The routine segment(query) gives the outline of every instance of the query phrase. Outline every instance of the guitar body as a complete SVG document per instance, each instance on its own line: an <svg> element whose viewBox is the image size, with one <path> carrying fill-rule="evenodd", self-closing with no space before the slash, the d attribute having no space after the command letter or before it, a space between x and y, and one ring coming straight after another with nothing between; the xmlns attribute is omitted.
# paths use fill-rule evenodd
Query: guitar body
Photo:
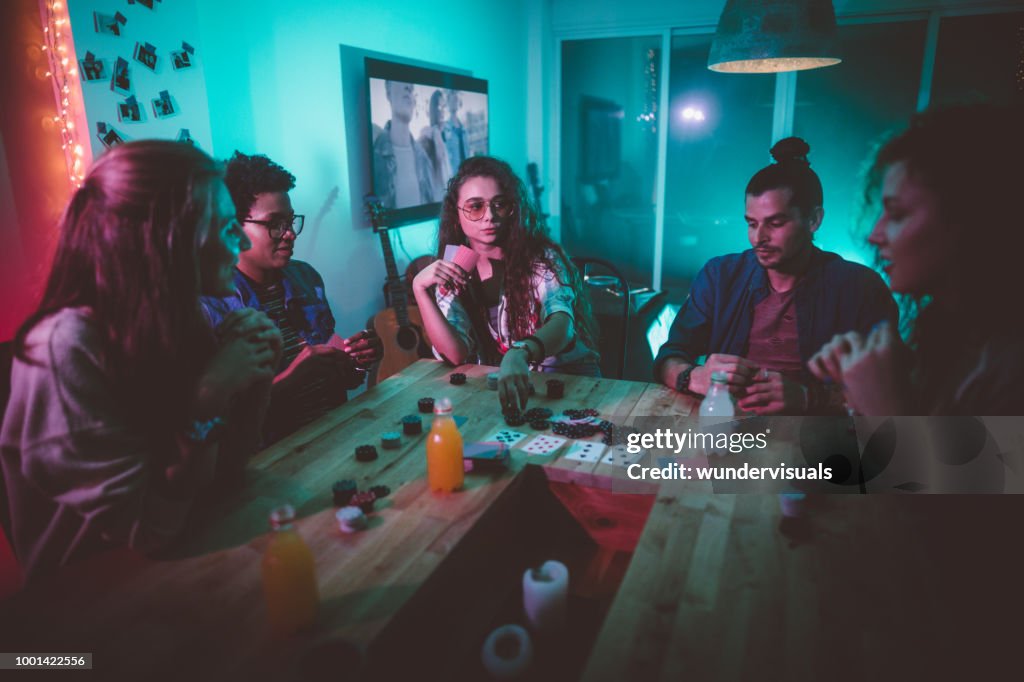
<svg viewBox="0 0 1024 682"><path fill-rule="evenodd" d="M381 311L372 318L371 325L383 342L383 357L376 371L376 381L381 381L395 374L420 359L420 347L424 343L422 319L416 306L408 306L405 311L409 324L403 325L395 308L388 308Z"/></svg>

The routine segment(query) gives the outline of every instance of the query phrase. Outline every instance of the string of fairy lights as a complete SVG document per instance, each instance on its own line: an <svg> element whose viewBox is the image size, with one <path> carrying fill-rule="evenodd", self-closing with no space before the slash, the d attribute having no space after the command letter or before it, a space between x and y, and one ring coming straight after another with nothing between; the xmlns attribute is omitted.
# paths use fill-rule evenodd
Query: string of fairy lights
<svg viewBox="0 0 1024 682"><path fill-rule="evenodd" d="M48 60L48 70L45 75L52 81L58 105L56 114L51 119L59 130L69 178L74 187L81 187L85 174L84 149L81 142L80 131L76 127L75 122L82 100L78 68L69 49L71 36L70 21L65 0L44 0L45 17L43 29L44 43L41 47Z"/></svg>

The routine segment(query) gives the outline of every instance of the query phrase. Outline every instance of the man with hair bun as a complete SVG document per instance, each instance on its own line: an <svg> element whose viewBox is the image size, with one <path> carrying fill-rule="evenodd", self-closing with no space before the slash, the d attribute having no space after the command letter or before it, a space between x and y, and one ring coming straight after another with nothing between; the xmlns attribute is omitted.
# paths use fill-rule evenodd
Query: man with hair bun
<svg viewBox="0 0 1024 682"><path fill-rule="evenodd" d="M724 372L739 409L759 415L823 413L841 405L841 394L825 387L806 369L809 358L834 335L852 331L866 333L881 321L897 322L897 306L881 278L873 270L817 248L812 241L824 217L822 185L807 158L810 148L801 138L791 137L781 140L770 149L775 162L758 171L746 186L745 199L750 250L713 258L699 272L654 363L654 377L674 390L702 397L708 389L712 372Z"/></svg>

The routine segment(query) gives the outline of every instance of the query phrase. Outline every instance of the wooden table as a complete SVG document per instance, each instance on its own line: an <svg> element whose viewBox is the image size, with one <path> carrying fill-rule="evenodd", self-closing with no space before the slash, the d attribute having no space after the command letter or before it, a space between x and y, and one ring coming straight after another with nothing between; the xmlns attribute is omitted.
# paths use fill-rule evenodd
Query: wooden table
<svg viewBox="0 0 1024 682"><path fill-rule="evenodd" d="M651 490L648 496L621 495L592 502L585 492L607 486L612 467L530 457L515 451L510 472L467 476L465 491L444 497L426 490L424 436L403 438L401 450L380 450L380 459L366 465L353 460L356 444L378 442L424 396L451 396L466 441L479 440L503 426L495 393L485 389L486 367L462 367L470 381L462 388L448 384L449 367L423 360L255 457L245 489L219 502L171 558L147 559L128 551L113 552L68 568L0 605L0 650L95 653L95 668L121 679L311 679L304 666L321 654L341 655L327 648L341 641L367 652L372 663L383 670L411 669L446 646L461 650L442 668L419 668L426 679L451 679L474 672L451 661L470 660L498 613L506 613L524 567L591 541L608 517L640 536L628 553L589 549L586 573L572 577L593 587L603 605L586 663L573 668L585 679L881 679L896 671L916 676L954 645L998 644L1000 633L1019 641L1021 624L1001 625L999 616L1018 613L1021 578L1017 541L994 544L985 533L994 521L1020 518L1018 496L993 497L954 506L949 499L888 496L829 496L813 515L813 534L795 539L781 534L775 495L715 495L705 483ZM315 630L278 641L268 634L260 589L260 566L270 509L283 502L294 504L301 518L297 526L316 556L322 604ZM532 404L554 408L593 406L606 415L688 414L693 401L654 384L561 376L567 382L565 399L553 401L538 395ZM329 487L341 478L391 486L394 492L373 516L368 531L346 536L337 531ZM557 502L582 493L583 533ZM984 600L1002 594L1001 609ZM973 670L982 672L990 659L976 661ZM564 486L553 496L544 482Z"/></svg>

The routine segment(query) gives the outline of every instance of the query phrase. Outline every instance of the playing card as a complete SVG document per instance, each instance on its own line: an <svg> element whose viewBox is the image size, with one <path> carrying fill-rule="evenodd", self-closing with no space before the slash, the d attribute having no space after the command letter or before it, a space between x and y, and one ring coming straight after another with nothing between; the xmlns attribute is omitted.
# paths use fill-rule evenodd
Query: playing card
<svg viewBox="0 0 1024 682"><path fill-rule="evenodd" d="M563 459L574 461L595 463L600 459L606 448L602 443L591 441L576 441L569 449Z"/></svg>
<svg viewBox="0 0 1024 682"><path fill-rule="evenodd" d="M509 450L508 446L499 442L479 442L466 444L463 451L463 458L473 458L478 457L492 459L500 458Z"/></svg>
<svg viewBox="0 0 1024 682"><path fill-rule="evenodd" d="M550 455L563 446L567 439L561 437L545 435L540 435L535 438L523 448L525 452L535 455Z"/></svg>
<svg viewBox="0 0 1024 682"><path fill-rule="evenodd" d="M624 443L611 447L606 455L602 458L601 463L616 466L625 467L640 460L647 453L646 449L636 453L630 453Z"/></svg>
<svg viewBox="0 0 1024 682"><path fill-rule="evenodd" d="M448 245L445 249L444 260L455 263L468 273L476 267L479 256L475 251L463 245Z"/></svg>
<svg viewBox="0 0 1024 682"><path fill-rule="evenodd" d="M485 441L491 441L505 444L511 447L523 439L526 438L527 434L506 429L502 429L485 439Z"/></svg>

